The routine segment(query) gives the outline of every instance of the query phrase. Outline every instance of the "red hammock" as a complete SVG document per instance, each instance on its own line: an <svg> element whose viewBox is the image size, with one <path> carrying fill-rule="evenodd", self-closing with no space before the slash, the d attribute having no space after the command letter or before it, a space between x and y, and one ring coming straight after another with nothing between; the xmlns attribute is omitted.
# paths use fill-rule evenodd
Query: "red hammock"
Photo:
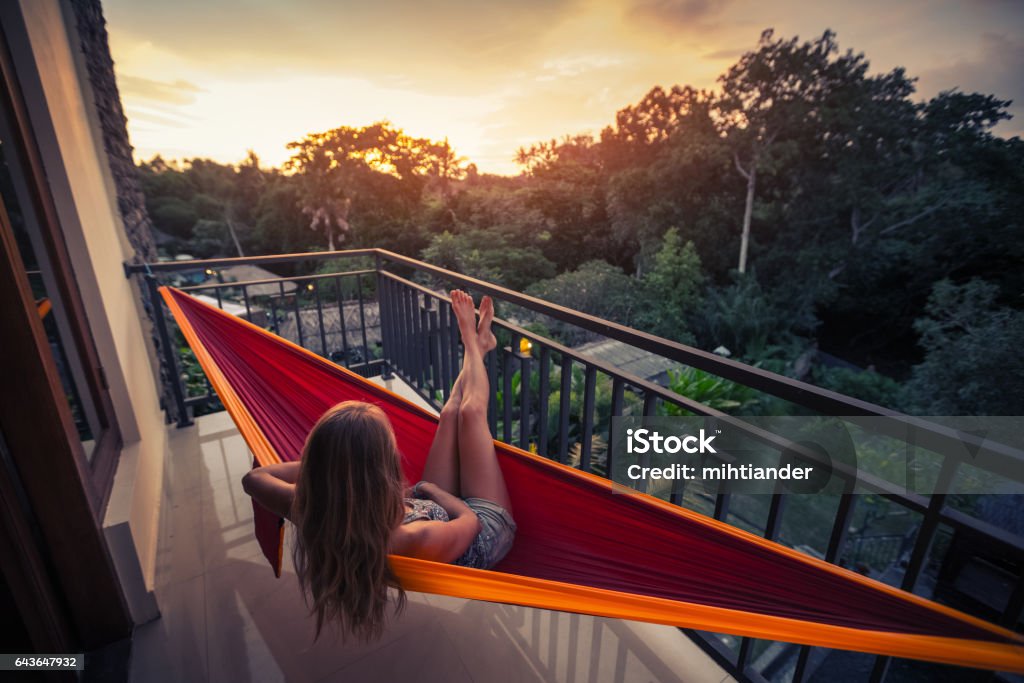
<svg viewBox="0 0 1024 683"><path fill-rule="evenodd" d="M612 495L610 482L495 441L519 529L513 549L493 572L393 556L392 563L406 589L562 610L642 620L713 631L992 669L1024 672L1024 636L766 540L713 519L645 495ZM171 288L162 288L162 294L215 389L260 463L297 460L312 424L330 407L343 400L361 400L378 404L390 417L403 458L407 481L419 480L438 418L400 397L288 341ZM257 538L276 572L280 572L283 522L254 502Z"/></svg>

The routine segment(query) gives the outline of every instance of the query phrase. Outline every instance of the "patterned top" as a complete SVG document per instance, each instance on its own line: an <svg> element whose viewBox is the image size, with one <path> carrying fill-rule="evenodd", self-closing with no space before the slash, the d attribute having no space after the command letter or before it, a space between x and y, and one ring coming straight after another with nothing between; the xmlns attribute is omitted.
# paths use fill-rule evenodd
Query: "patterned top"
<svg viewBox="0 0 1024 683"><path fill-rule="evenodd" d="M477 518L481 529L461 557L455 559L454 564L472 568L489 569L502 560L513 544L516 529L516 525L510 514L502 507L490 501L478 498L469 497L463 500ZM449 522L450 518L446 510L432 499L405 498L406 507L403 524L422 520Z"/></svg>
<svg viewBox="0 0 1024 683"><path fill-rule="evenodd" d="M433 500L427 499L406 498L405 503L407 507L403 523L406 524L421 520L449 522L449 517L445 509ZM407 509L411 506L412 510Z"/></svg>

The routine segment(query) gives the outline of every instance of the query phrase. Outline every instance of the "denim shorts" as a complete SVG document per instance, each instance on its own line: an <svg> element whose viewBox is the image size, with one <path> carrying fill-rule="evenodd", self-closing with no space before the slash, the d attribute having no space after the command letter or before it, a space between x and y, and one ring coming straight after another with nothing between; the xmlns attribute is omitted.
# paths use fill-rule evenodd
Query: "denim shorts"
<svg viewBox="0 0 1024 683"><path fill-rule="evenodd" d="M489 569L495 566L502 560L512 547L517 527L509 512L500 505L485 499L470 497L463 500L471 508L478 517L481 527L480 531L464 554L456 560L455 564L472 568Z"/></svg>

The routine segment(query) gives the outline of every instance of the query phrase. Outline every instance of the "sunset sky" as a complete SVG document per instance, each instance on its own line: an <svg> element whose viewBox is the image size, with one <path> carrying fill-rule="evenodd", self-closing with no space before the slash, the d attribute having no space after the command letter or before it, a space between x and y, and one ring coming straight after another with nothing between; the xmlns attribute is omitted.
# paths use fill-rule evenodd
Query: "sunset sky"
<svg viewBox="0 0 1024 683"><path fill-rule="evenodd" d="M827 28L837 31L841 48L865 52L875 72L902 66L919 78L919 94L926 97L948 88L991 93L1014 101L1014 119L999 128L1001 135L1024 135L1024 4L1018 0L796 1L755 2L720 0L617 0L604 2L443 0L439 2L340 2L336 0L104 0L116 70L137 157L146 160L158 152L166 158L206 157L236 163L252 147L266 164L278 165L288 156L285 144L310 132L386 119L413 135L444 139L485 172L517 173L513 158L517 147L571 133L596 132L613 120L615 111L638 100L654 85L688 84L707 88L743 52L753 48L763 28L773 27L779 35L814 38Z"/></svg>

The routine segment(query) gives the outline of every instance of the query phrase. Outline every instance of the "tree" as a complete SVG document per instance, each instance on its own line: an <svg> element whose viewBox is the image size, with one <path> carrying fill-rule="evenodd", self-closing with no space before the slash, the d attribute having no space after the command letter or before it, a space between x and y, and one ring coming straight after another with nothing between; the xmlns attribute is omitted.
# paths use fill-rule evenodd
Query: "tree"
<svg viewBox="0 0 1024 683"><path fill-rule="evenodd" d="M425 151L425 163L427 175L437 183L441 198L446 208L451 198L451 187L452 183L464 178L467 172L466 158L458 155L450 145L447 138L441 143L430 143Z"/></svg>
<svg viewBox="0 0 1024 683"><path fill-rule="evenodd" d="M656 156L672 139L681 135L692 138L718 134L711 114L715 99L710 92L678 85L666 90L660 86L653 87L638 104L628 106L616 113L615 125L607 127L601 133L602 152L606 165L614 171L631 166L641 166L651 163Z"/></svg>
<svg viewBox="0 0 1024 683"><path fill-rule="evenodd" d="M829 185L832 197L849 212L849 248L873 248L883 239L897 239L946 212L959 217L993 203L986 191L985 184L961 171L967 158L992 144L991 127L1007 116L1006 109L1010 102L976 94L967 95L953 91L943 92L924 104L910 102L914 83L899 70L863 81L856 102L856 115L842 114L844 121L830 129L827 152L835 167ZM828 273L834 279L844 271L851 249L843 249L843 260Z"/></svg>
<svg viewBox="0 0 1024 683"><path fill-rule="evenodd" d="M728 185L723 178L724 157L722 141L711 113L714 100L709 93L688 87L673 86L670 90L655 87L640 102L617 112L615 126L604 129L601 136L601 157L608 172L606 196L609 226L617 264L636 269L637 276L644 274L667 229L673 225L687 226L686 240L713 242L719 251L720 236L700 229L705 224L717 224L716 198ZM703 252L712 256L711 248Z"/></svg>
<svg viewBox="0 0 1024 683"><path fill-rule="evenodd" d="M148 211L156 228L172 236L185 240L190 238L193 227L198 219L195 209L190 203L175 197L165 197L158 200L147 201Z"/></svg>
<svg viewBox="0 0 1024 683"><path fill-rule="evenodd" d="M1019 350L1020 340L1024 338L1024 312L997 304L999 288L983 280L975 279L959 285L945 279L936 283L926 308L927 315L915 322L915 328L920 335L920 343L926 352L924 361L913 368L911 380L906 385L906 404L920 415L1022 415L1024 410L1024 359Z"/></svg>
<svg viewBox="0 0 1024 683"><path fill-rule="evenodd" d="M251 232L256 207L260 196L266 185L266 178L260 167L259 157L250 149L245 160L238 167L236 177L230 192L224 213L224 220L239 258L244 255L240 234L244 231Z"/></svg>
<svg viewBox="0 0 1024 683"><path fill-rule="evenodd" d="M535 282L555 276L555 267L537 248L530 246L520 246L513 236L506 236L500 230L472 230L456 234L445 232L432 238L428 247L422 251L421 259L444 268L521 291Z"/></svg>
<svg viewBox="0 0 1024 683"><path fill-rule="evenodd" d="M348 215L351 208L351 197L346 192L350 174L349 148L354 146L355 136L351 129L345 128L308 136L302 141L289 143L288 148L294 150L292 157L285 164L285 169L297 172L301 189L300 209L309 221L309 228L314 231L322 231L326 237L328 250L332 251L336 249L335 236L337 232L343 238L349 229Z"/></svg>
<svg viewBox="0 0 1024 683"><path fill-rule="evenodd" d="M703 277L700 260L692 242L682 243L678 229L673 228L666 231L661 248L655 256L653 265L644 278L642 288L644 295L642 306L646 309L639 318L640 326L652 333L685 343L694 343L694 337L689 329L689 319L695 312L701 300Z"/></svg>
<svg viewBox="0 0 1024 683"><path fill-rule="evenodd" d="M822 105L838 86L852 79L862 78L868 66L862 55L847 54L836 57L838 50L834 32L827 31L817 40L801 43L798 38L777 39L771 29L762 33L757 50L747 53L718 80L723 91L715 107L723 133L732 149L735 168L746 182L738 271L746 272L752 219L760 172L769 172L794 151L795 138L820 134Z"/></svg>
<svg viewBox="0 0 1024 683"><path fill-rule="evenodd" d="M192 230L193 234L190 243L190 248L195 256L199 258L210 258L223 255L231 249L231 238L227 225L223 221L204 219L199 219Z"/></svg>
<svg viewBox="0 0 1024 683"><path fill-rule="evenodd" d="M313 244L305 215L301 211L301 190L295 178L282 175L273 175L268 178L266 185L257 202L254 219L254 232L258 253L289 253L310 251Z"/></svg>
<svg viewBox="0 0 1024 683"><path fill-rule="evenodd" d="M582 135L538 144L518 150L516 160L524 168L531 181L524 191L527 206L537 211L543 218L545 228L550 235L543 247L545 255L562 270L575 268L589 258L602 258L613 262L618 260L610 238L606 198L606 174L599 146L590 136Z"/></svg>
<svg viewBox="0 0 1024 683"><path fill-rule="evenodd" d="M806 198L796 206L788 224L805 227L792 231L792 239L776 246L776 254L798 249L821 293L818 298L823 314L825 339L835 339L833 351L867 365L902 356L906 361L889 365L889 372L904 373L909 362L917 361L913 323L923 312L934 283L945 278L995 277L1012 290L1016 270L1010 264L1024 257L1024 245L1018 220L1024 169L1021 143L993 138L989 127L1004 116L1007 103L988 96L947 92L920 104L909 100L912 81L896 71L863 84L872 95L858 97L860 113L834 125L826 147L829 164L808 163L801 183ZM778 269L792 271L791 259L779 260Z"/></svg>
<svg viewBox="0 0 1024 683"><path fill-rule="evenodd" d="M630 325L637 305L637 281L624 274L622 270L601 260L591 260L580 265L575 271L565 272L551 279L538 282L526 289L527 294L622 324ZM579 343L586 339L587 335L574 328L567 328L562 324L552 321L550 327L568 343Z"/></svg>
<svg viewBox="0 0 1024 683"><path fill-rule="evenodd" d="M287 144L293 155L285 164L285 169L296 173L302 186L301 208L309 219L311 229L325 232L329 249L335 249L335 237L342 240L347 238L357 217L371 220L378 219L380 224L393 230L396 224L405 223L417 209L430 174L444 174L445 183L458 174L459 159L447 144L410 136L385 121L363 127L344 126L320 133L313 133L300 140Z"/></svg>
<svg viewBox="0 0 1024 683"><path fill-rule="evenodd" d="M734 281L726 286L709 288L700 311L694 322L699 340L705 348L713 349L722 345L734 356L752 363L766 359L781 351L788 356L796 355L785 347L801 346L804 342L803 336L811 334L817 322L813 313L780 301L760 285L753 270L743 274L734 273Z"/></svg>

